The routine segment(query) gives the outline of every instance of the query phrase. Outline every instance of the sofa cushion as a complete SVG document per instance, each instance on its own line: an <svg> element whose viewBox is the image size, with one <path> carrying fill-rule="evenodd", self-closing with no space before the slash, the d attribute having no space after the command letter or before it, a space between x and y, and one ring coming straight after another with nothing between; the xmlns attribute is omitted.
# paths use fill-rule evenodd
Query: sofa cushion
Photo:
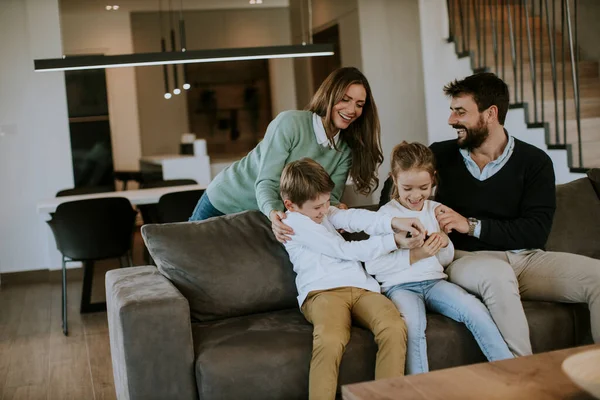
<svg viewBox="0 0 600 400"><path fill-rule="evenodd" d="M160 271L172 282L189 301L191 316L196 320L205 321L297 307L294 271L284 247L274 239L269 220L256 210L211 219L204 221L142 226L142 233L147 246Z"/></svg>
<svg viewBox="0 0 600 400"><path fill-rule="evenodd" d="M308 376L312 346L312 328L297 308L212 322L194 323L192 328L196 358L195 368L199 397L204 400L229 399L306 399L308 395ZM532 345L535 352L540 352L576 346L584 342L585 334L589 332L589 314L585 306L536 302L523 302L531 330ZM437 314L429 313L428 317L427 338L431 370L446 368L486 361L471 334L464 325ZM375 354L377 349L370 331L353 326L350 341L346 349L340 368L339 385L374 379Z"/></svg>
<svg viewBox="0 0 600 400"><path fill-rule="evenodd" d="M588 171L587 175L591 182L593 186L598 197L600 198L600 168L595 168L588 170Z"/></svg>
<svg viewBox="0 0 600 400"><path fill-rule="evenodd" d="M308 377L312 346L312 325L307 322L299 310L294 309L242 317L219 321L192 324L192 330L196 355L196 363L195 367L199 398L205 400L228 399L262 400L277 399L308 399ZM376 345L370 332L361 328L353 327L350 341L346 349L340 368L340 383L345 384L374 379L374 370Z"/></svg>
<svg viewBox="0 0 600 400"><path fill-rule="evenodd" d="M573 253L600 259L600 247L597 242L600 235L600 200L594 189L592 182L589 178L585 177L557 186L556 194L557 206L550 235L546 244L546 250Z"/></svg>

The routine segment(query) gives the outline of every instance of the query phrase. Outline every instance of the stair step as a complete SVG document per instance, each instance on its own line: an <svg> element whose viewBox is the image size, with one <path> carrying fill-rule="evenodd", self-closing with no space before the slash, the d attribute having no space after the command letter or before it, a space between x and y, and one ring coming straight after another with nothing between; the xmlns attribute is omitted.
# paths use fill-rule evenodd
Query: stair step
<svg viewBox="0 0 600 400"><path fill-rule="evenodd" d="M508 14L506 4L513 4L510 8L513 27L513 40L516 45L518 102L527 103L530 123L534 120L534 90L532 85L531 64L534 60L529 54L529 38L527 34L526 23L517 17L526 15L519 0L504 0L501 6L493 5L487 0L469 1L470 7L469 17L464 20L464 26L470 33L469 37L464 39L472 57L471 62L474 68L484 65L491 71L502 77L509 86L512 98L515 102L515 80L512 63L512 43L510 35ZM556 31L551 32L552 47L548 35L548 22L545 15L534 17L529 7L529 24L535 59L537 115L539 119L543 108L544 118L549 128L549 144L563 144L564 138L563 127L566 121L566 141L571 147L571 167L579 167L579 149L572 77L571 55L567 37ZM579 75L580 125L583 167L600 167L600 68L597 60L580 60L578 67ZM457 51L462 51L463 35L458 16L458 12L455 8L454 29L454 43ZM557 100L555 105L553 88L551 50L555 51L557 82ZM560 140L556 142L555 106L558 110ZM563 68L565 77L566 115L563 115ZM473 11L473 2L480 6L477 24ZM496 69L493 45L495 39L497 44L498 69ZM492 31L492 15L498 15L494 20L497 29L495 38ZM477 39L477 26L480 26L479 47ZM562 63L563 45L565 56L564 69ZM467 17L465 3L463 2L463 15ZM535 2L535 11L539 11L539 3ZM521 61L524 75L521 79ZM523 77L523 89L519 86ZM542 106L542 87L544 92ZM504 36L500 35L504 27ZM549 12L552 13L551 3Z"/></svg>

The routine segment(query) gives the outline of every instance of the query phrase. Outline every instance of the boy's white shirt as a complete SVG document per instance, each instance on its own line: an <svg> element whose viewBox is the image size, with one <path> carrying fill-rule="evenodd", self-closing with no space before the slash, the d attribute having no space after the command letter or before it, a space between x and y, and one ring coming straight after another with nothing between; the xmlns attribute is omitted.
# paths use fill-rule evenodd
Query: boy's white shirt
<svg viewBox="0 0 600 400"><path fill-rule="evenodd" d="M375 292L380 292L379 284L366 272L360 262L371 260L397 249L391 224L392 216L358 209L344 210L331 206L320 224L313 221L308 217L298 212L286 211L287 217L283 221L295 231L285 246L297 275L296 282L298 293L298 302L301 307L310 291L334 289L340 287L356 287ZM364 231L372 236L367 240L347 242L336 229L342 229L348 232L357 232Z"/></svg>
<svg viewBox="0 0 600 400"><path fill-rule="evenodd" d="M454 246L450 240L448 246L440 250L437 255L423 259L411 265L410 260L410 249L400 249L365 263L366 270L380 283L383 290L395 285L412 282L419 282L434 279L443 279L448 278L443 269L452 262L454 257ZM436 218L434 210L441 203L425 200L422 211L415 211L407 209L395 200L391 201L379 209L378 213L393 217L408 218L418 218L424 226L429 234L441 231Z"/></svg>

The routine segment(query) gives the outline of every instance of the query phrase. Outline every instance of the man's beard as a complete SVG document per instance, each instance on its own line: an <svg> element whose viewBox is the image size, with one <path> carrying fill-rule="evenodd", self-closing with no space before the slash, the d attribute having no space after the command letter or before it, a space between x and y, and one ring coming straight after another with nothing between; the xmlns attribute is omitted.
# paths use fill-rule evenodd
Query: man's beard
<svg viewBox="0 0 600 400"><path fill-rule="evenodd" d="M466 133L463 139L458 139L458 146L463 149L467 149L470 151L479 147L482 145L489 135L489 129L485 124L482 117L480 117L479 122L475 127L468 129L463 125L457 124L451 126L455 129L464 129Z"/></svg>

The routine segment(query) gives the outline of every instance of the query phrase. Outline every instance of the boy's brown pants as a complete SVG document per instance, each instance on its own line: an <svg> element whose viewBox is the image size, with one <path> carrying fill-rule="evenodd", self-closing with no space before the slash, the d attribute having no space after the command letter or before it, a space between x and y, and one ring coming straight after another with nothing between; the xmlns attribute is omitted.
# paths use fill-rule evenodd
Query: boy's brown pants
<svg viewBox="0 0 600 400"><path fill-rule="evenodd" d="M312 355L309 378L309 400L335 400L340 362L346 346L350 338L352 321L372 331L378 346L375 371L375 379L389 378L404 375L407 335L406 325L395 305L382 294L352 287L343 287L329 290L310 292L301 308L306 319L314 325Z"/></svg>

